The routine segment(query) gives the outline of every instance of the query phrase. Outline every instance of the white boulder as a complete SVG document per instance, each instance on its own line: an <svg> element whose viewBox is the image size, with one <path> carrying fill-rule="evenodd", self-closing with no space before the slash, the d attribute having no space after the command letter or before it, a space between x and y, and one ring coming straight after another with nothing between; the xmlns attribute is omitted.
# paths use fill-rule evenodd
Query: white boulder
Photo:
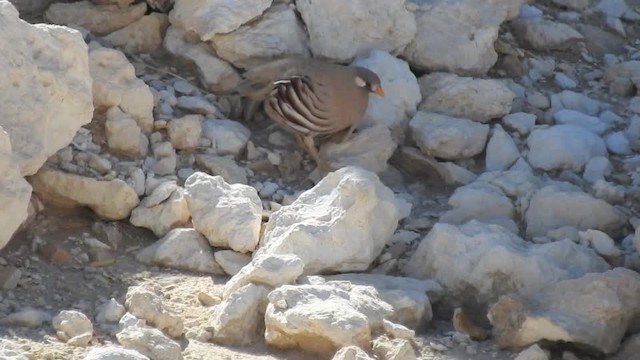
<svg viewBox="0 0 640 360"><path fill-rule="evenodd" d="M144 248L136 254L136 259L145 264L219 275L225 274L215 260L213 250L205 238L194 229L178 228L170 231L162 238L151 245Z"/></svg>
<svg viewBox="0 0 640 360"><path fill-rule="evenodd" d="M313 55L338 61L350 61L356 56L373 49L383 50L393 53L405 47L416 36L416 21L403 0L354 0L350 1L334 0L317 1L307 0L301 0L296 2L297 9L300 13L309 34Z"/></svg>
<svg viewBox="0 0 640 360"><path fill-rule="evenodd" d="M601 135L607 130L609 126L597 117L587 115L575 110L563 109L553 114L553 117L557 124L573 125L582 127L589 131L593 132L594 134Z"/></svg>
<svg viewBox="0 0 640 360"><path fill-rule="evenodd" d="M217 155L232 155L235 157L239 156L246 146L251 134L250 130L240 123L238 122L226 119L206 119L203 123L203 135L212 142L212 147Z"/></svg>
<svg viewBox="0 0 640 360"><path fill-rule="evenodd" d="M429 112L419 111L411 120L409 124L413 137L419 147L425 154L448 160L454 160L468 158L472 157L480 153L484 150L489 131L489 126L468 119L455 117Z"/></svg>
<svg viewBox="0 0 640 360"><path fill-rule="evenodd" d="M529 148L527 159L532 166L536 168L548 171L553 170L569 170L577 172L581 171L586 163L592 158L598 156L607 156L607 151L606 146L602 138L587 130L582 127L573 125L556 125L554 126L533 130L527 139L527 144Z"/></svg>
<svg viewBox="0 0 640 360"><path fill-rule="evenodd" d="M529 243L501 226L488 224L473 220L462 225L454 225L437 223L422 241L415 254L411 257L404 270L407 275L418 278L431 278L442 284L448 290L446 295L454 305L463 302L475 302L481 306L485 306L496 300L502 295L516 293L524 296L533 295L562 279L576 278L590 272L601 272L609 269L609 265L590 249L581 246L568 239L556 242L538 245Z"/></svg>
<svg viewBox="0 0 640 360"><path fill-rule="evenodd" d="M256 247L259 241L262 213L262 203L254 187L242 184L227 184L221 176L211 176L201 172L197 172L188 177L185 184L187 202L191 213L194 228L204 235L212 246L229 248L242 253L253 251Z"/></svg>
<svg viewBox="0 0 640 360"><path fill-rule="evenodd" d="M182 150L191 150L198 146L202 131L201 123L203 119L202 115L190 114L179 118L173 119L167 123L167 132L172 145L175 149Z"/></svg>
<svg viewBox="0 0 640 360"><path fill-rule="evenodd" d="M92 49L89 53L89 64L91 75L93 79L93 101L96 108L103 111L115 106L119 107L124 113L130 114L144 133L150 133L153 129L153 114L154 100L150 89L142 80L137 78L133 66L121 51L102 47Z"/></svg>
<svg viewBox="0 0 640 360"><path fill-rule="evenodd" d="M60 149L69 144L80 127L90 122L93 116L93 104L91 94L91 79L86 44L78 31L63 27L43 24L32 25L20 19L18 12L9 1L1 1L0 6L0 45L4 50L0 59L0 71L5 79L0 82L0 125L11 139L11 148L22 175L26 176L35 174L48 158Z"/></svg>
<svg viewBox="0 0 640 360"><path fill-rule="evenodd" d="M120 220L128 217L140 201L134 189L128 184L120 179L108 180L100 180L67 173L57 170L43 168L30 179L34 191L42 201L49 201L58 205L70 207L83 206L89 207L100 217L112 220Z"/></svg>
<svg viewBox="0 0 640 360"><path fill-rule="evenodd" d="M262 336L264 314L267 306L269 289L265 286L249 284L240 288L219 304L215 306L210 312L210 325L212 329L212 340L217 343L237 346L248 345L253 343Z"/></svg>
<svg viewBox="0 0 640 360"><path fill-rule="evenodd" d="M506 84L497 80L489 79L476 79L469 77L460 77L454 74L436 72L423 76L418 79L423 98L419 106L420 110L430 111L457 117L461 117L484 123L496 118L501 118L510 113L515 94Z"/></svg>
<svg viewBox="0 0 640 360"><path fill-rule="evenodd" d="M136 208L132 210L130 221L134 226L147 228L153 231L155 235L159 237L163 236L173 228L185 225L189 221L190 215L186 199L184 195L184 190L178 186L173 182L164 182L154 189L150 196L144 198Z"/></svg>
<svg viewBox="0 0 640 360"><path fill-rule="evenodd" d="M73 346L87 346L93 337L93 326L90 319L83 313L73 310L63 310L52 319L52 324L59 339Z"/></svg>
<svg viewBox="0 0 640 360"><path fill-rule="evenodd" d="M520 157L520 153L518 148L513 139L500 125L496 125L487 144L486 151L486 158L485 165L487 171L495 171L506 170L514 164Z"/></svg>
<svg viewBox="0 0 640 360"><path fill-rule="evenodd" d="M408 6L414 7L417 26L416 36L404 50L403 55L414 66L421 70L442 71L471 75L483 75L496 63L498 56L494 48L494 44L497 40L501 23L517 16L522 0L451 0L432 2L407 2Z"/></svg>
<svg viewBox="0 0 640 360"><path fill-rule="evenodd" d="M142 286L131 286L127 291L125 305L129 313L138 318L144 320L148 323L152 324L159 329L167 332L167 334L175 338L182 336L184 331L184 327L182 318L176 315L163 304L161 297Z"/></svg>

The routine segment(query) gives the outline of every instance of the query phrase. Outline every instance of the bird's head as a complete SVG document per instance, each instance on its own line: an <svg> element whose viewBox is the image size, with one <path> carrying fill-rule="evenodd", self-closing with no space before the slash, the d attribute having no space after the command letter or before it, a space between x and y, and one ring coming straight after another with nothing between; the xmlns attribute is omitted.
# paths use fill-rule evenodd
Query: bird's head
<svg viewBox="0 0 640 360"><path fill-rule="evenodd" d="M367 91L377 94L379 96L384 97L384 92L381 87L381 83L380 79L377 74L370 70L362 67L354 67L356 71L355 83L358 87L367 89Z"/></svg>

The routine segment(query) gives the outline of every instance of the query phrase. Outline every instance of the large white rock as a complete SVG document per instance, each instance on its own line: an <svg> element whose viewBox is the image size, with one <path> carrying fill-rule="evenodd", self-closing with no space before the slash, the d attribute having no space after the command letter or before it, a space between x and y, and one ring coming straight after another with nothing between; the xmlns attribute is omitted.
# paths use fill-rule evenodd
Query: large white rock
<svg viewBox="0 0 640 360"><path fill-rule="evenodd" d="M136 351L113 346L109 346L105 347L95 347L88 351L83 360L149 360L148 357Z"/></svg>
<svg viewBox="0 0 640 360"><path fill-rule="evenodd" d="M106 110L116 105L124 112L130 114L144 133L150 133L153 129L153 114L154 100L150 88L141 80L136 77L134 68L121 51L101 47L92 49L89 53L89 63L93 85L93 102L98 110Z"/></svg>
<svg viewBox="0 0 640 360"><path fill-rule="evenodd" d="M199 35L202 41L207 41L212 39L215 34L226 34L234 31L244 24L260 16L267 9L271 6L272 0L249 0L245 1L223 0L190 0L188 1L176 1L172 11L169 16L172 25L177 26L187 31L194 32Z"/></svg>
<svg viewBox="0 0 640 360"><path fill-rule="evenodd" d="M329 284L347 290L355 286L371 286L375 288L380 298L392 306L394 311L387 319L396 323L401 324L411 329L415 329L430 322L432 318L432 308L431 304L437 301L442 297L444 289L434 280L422 280L404 277L362 273L348 273L323 277L317 276L309 276L304 280L297 283L308 283L314 285Z"/></svg>
<svg viewBox="0 0 640 360"><path fill-rule="evenodd" d="M415 38L406 48L403 54L413 66L423 70L444 71L472 75L483 75L494 65L498 58L494 45L499 33L499 28L501 23L516 16L524 0L451 0L447 1L419 1L407 3L417 7L416 12L417 33Z"/></svg>
<svg viewBox="0 0 640 360"><path fill-rule="evenodd" d="M33 175L51 155L70 143L77 131L81 126L90 122L93 116L93 104L91 94L91 78L89 74L89 63L86 44L78 31L64 27L42 24L32 25L20 19L16 10L9 2L2 0L0 4L0 46L3 50L0 59L0 71L4 79L0 83L0 125L11 139L11 147L22 175Z"/></svg>
<svg viewBox="0 0 640 360"><path fill-rule="evenodd" d="M328 285L284 285L270 292L268 296L269 301L265 316L265 339L268 344L280 348L299 348L316 353L330 356L343 346L354 344L366 349L370 349L371 332L382 328L382 320L393 312L392 306L378 298L374 288L367 286L355 286L348 290Z"/></svg>
<svg viewBox="0 0 640 360"><path fill-rule="evenodd" d="M45 19L52 23L70 26L76 25L91 31L91 33L98 35L105 35L122 28L138 20L143 17L147 9L146 3L139 3L135 5L121 8L117 6L101 6L94 4L90 1L85 0L81 1L68 3L55 2L48 8L44 15Z"/></svg>
<svg viewBox="0 0 640 360"><path fill-rule="evenodd" d="M521 42L530 47L536 50L551 50L562 49L575 44L578 41L582 40L583 36L569 25L544 19L541 17L529 19L521 19L513 22L514 32Z"/></svg>
<svg viewBox="0 0 640 360"><path fill-rule="evenodd" d="M553 170L569 170L577 172L581 171L586 163L592 158L598 156L607 156L607 150L603 139L582 127L573 125L557 125L553 126L534 130L527 139L527 144L529 148L527 159L532 166L536 168L548 171Z"/></svg>
<svg viewBox="0 0 640 360"><path fill-rule="evenodd" d="M128 217L140 201L134 188L120 179L108 180L100 180L62 172L57 170L43 168L30 179L34 191L42 201L49 201L62 206L86 206L90 208L100 217L112 220L120 220Z"/></svg>
<svg viewBox="0 0 640 360"><path fill-rule="evenodd" d="M254 187L242 184L227 184L221 176L213 176L200 172L195 172L185 182L186 196L194 227L206 237L212 246L230 248L238 252L244 253L252 251L256 248L259 240L262 215L262 203Z"/></svg>
<svg viewBox="0 0 640 360"><path fill-rule="evenodd" d="M311 48L315 56L327 58L343 62L349 61L356 56L373 49L378 49L394 53L405 47L416 36L416 21L413 14L409 12L403 0L354 0L350 1L334 0L315 1L311 0L301 0L295 2L309 33Z"/></svg>
<svg viewBox="0 0 640 360"><path fill-rule="evenodd" d="M151 245L146 247L136 254L136 259L143 263L156 266L221 275L225 273L215 260L213 250L205 238L194 229L178 228L170 231L162 238Z"/></svg>
<svg viewBox="0 0 640 360"><path fill-rule="evenodd" d="M157 360L183 360L182 349L179 343L171 339L165 335L158 329L149 327L133 325L126 327L116 334L117 340L124 348L134 350L139 353L150 359Z"/></svg>
<svg viewBox="0 0 640 360"><path fill-rule="evenodd" d="M190 215L183 189L179 187L173 182L165 182L154 189L150 196L144 198L136 208L131 212L130 222L135 226L147 228L153 231L155 235L159 237L163 236L172 229L186 224L189 221Z"/></svg>
<svg viewBox="0 0 640 360"><path fill-rule="evenodd" d="M144 319L147 323L152 324L159 329L167 332L167 334L175 338L182 336L184 329L183 319L177 315L163 304L161 297L155 293L141 286L131 286L127 291L125 305L129 313L140 319Z"/></svg>
<svg viewBox="0 0 640 360"><path fill-rule="evenodd" d="M601 135L609 128L609 125L601 120L597 117L584 114L578 111L569 109L563 109L553 114L553 117L557 124L573 125L582 127L589 131L593 132L594 134Z"/></svg>
<svg viewBox="0 0 640 360"><path fill-rule="evenodd" d="M518 148L513 139L500 125L494 126L492 134L487 144L486 153L486 162L485 166L487 171L495 171L506 170L520 158L520 153Z"/></svg>
<svg viewBox="0 0 640 360"><path fill-rule="evenodd" d="M462 225L436 224L420 244L415 254L411 257L404 270L407 275L419 278L431 278L441 283L447 290L447 295L454 306L463 302L475 302L483 307L496 300L502 295L514 292L524 296L533 295L560 280L579 277L590 272L601 272L609 269L609 265L589 248L583 247L567 239L561 241L539 245L526 242L515 234L498 225L487 224L474 220Z"/></svg>
<svg viewBox="0 0 640 360"><path fill-rule="evenodd" d="M247 173L245 168L241 166L232 158L220 156L201 154L196 154L195 159L197 165L207 170L208 173L215 176L221 176L228 184L248 184Z"/></svg>
<svg viewBox="0 0 640 360"><path fill-rule="evenodd" d="M272 214L266 226L260 247L253 257L275 254L295 254L303 261L305 274L314 274L325 272L361 271L367 269L371 263L381 252L384 247L391 239L400 219L406 216L406 202L395 198L394 193L380 181L376 174L360 168L348 166L329 174L314 187L300 195L291 205L285 206Z"/></svg>
<svg viewBox="0 0 640 360"><path fill-rule="evenodd" d="M640 313L640 303L636 297L640 290L640 275L631 270L620 267L600 274L587 274L579 278L560 281L536 296L528 298L511 295L501 298L490 310L488 316L493 326L493 334L499 345L506 347L521 347L543 340L574 343L592 348L609 355L616 352L628 328Z"/></svg>
<svg viewBox="0 0 640 360"><path fill-rule="evenodd" d="M191 150L198 146L202 131L201 123L203 119L202 115L190 114L182 117L170 120L167 124L167 132L172 145L175 149L182 150Z"/></svg>
<svg viewBox="0 0 640 360"><path fill-rule="evenodd" d="M550 99L552 108L560 110L561 109L568 109L573 110L592 116L597 116L604 105L599 101L591 98L583 94L569 90L565 90L557 94L553 94Z"/></svg>
<svg viewBox="0 0 640 360"><path fill-rule="evenodd" d="M121 29L113 32L101 39L113 47L121 48L126 54L152 53L159 49L162 45L164 35L169 24L167 15L155 12L145 16Z"/></svg>
<svg viewBox="0 0 640 360"><path fill-rule="evenodd" d="M211 40L213 48L220 57L238 67L246 68L257 65L274 58L290 56L309 56L308 41L303 27L292 8L284 4L273 6L254 24L246 25L231 33L215 35Z"/></svg>
<svg viewBox="0 0 640 360"><path fill-rule="evenodd" d="M232 155L236 157L244 150L246 146L251 134L250 130L240 123L238 122L226 119L207 119L202 123L203 131L203 136L212 141L212 147L215 151L217 155Z"/></svg>
<svg viewBox="0 0 640 360"><path fill-rule="evenodd" d="M468 77L460 77L454 74L436 72L420 77L419 83L423 98L419 105L419 109L458 117L462 117L485 123L495 118L501 118L510 113L515 94L508 86L498 80L488 79L476 79Z"/></svg>
<svg viewBox="0 0 640 360"><path fill-rule="evenodd" d="M120 154L132 157L141 157L147 154L149 146L149 140L142 131L133 117L129 114L124 112L117 106L113 106L107 110L106 114L105 129L106 140L110 151L115 154Z"/></svg>
<svg viewBox="0 0 640 360"><path fill-rule="evenodd" d="M476 182L457 188L448 200L448 204L453 208L446 212L440 217L439 221L444 223L460 225L474 219L482 222L501 225L517 234L518 228L515 221L516 208L511 200L498 186L481 181Z"/></svg>
<svg viewBox="0 0 640 360"><path fill-rule="evenodd" d="M3 205L0 210L0 250L7 244L15 232L19 227L28 217L28 211L31 195L31 185L24 179L20 173L20 167L12 152L9 136L0 125L0 201Z"/></svg>
<svg viewBox="0 0 640 360"><path fill-rule="evenodd" d="M364 129L352 135L348 141L340 143L328 142L322 145L319 151L321 158L325 159L333 169L338 169L347 166L357 166L370 171L378 173L387 169L387 163L393 154L397 147L396 143L393 141L391 132L385 125L377 125L376 126Z"/></svg>
<svg viewBox="0 0 640 360"><path fill-rule="evenodd" d="M405 61L397 58L387 52L379 50L374 50L353 60L352 65L368 68L377 74L381 80L381 85L386 94L383 98L372 94L369 98L369 104L359 127L365 127L383 124L390 128L397 126L415 114L418 104L421 100L421 95L417 80L415 76Z"/></svg>
<svg viewBox="0 0 640 360"><path fill-rule="evenodd" d="M52 319L52 325L59 339L72 346L87 346L93 337L93 326L90 319L86 315L81 312L73 310L63 310Z"/></svg>
<svg viewBox="0 0 640 360"><path fill-rule="evenodd" d="M198 43L194 44L189 42L184 39L185 34L184 31L175 26L170 26L167 30L163 44L166 50L173 55L187 62L194 64L201 80L211 91L217 91L230 89L238 83L240 77L236 70L228 63L216 56L210 48L205 43Z"/></svg>
<svg viewBox="0 0 640 360"><path fill-rule="evenodd" d="M267 297L269 290L266 286L248 284L239 289L211 310L210 315L210 323L212 330L212 340L221 344L238 346L251 344L258 340L264 333L263 320L268 300Z"/></svg>
<svg viewBox="0 0 640 360"><path fill-rule="evenodd" d="M454 160L468 158L472 157L480 153L484 150L489 131L489 126L467 119L423 111L419 111L411 120L409 124L413 138L424 154L448 160Z"/></svg>
<svg viewBox="0 0 640 360"><path fill-rule="evenodd" d="M250 263L245 266L225 284L223 291L223 298L227 298L242 287L250 283L266 285L272 287L276 287L283 284L293 284L302 274L304 270L304 264L300 258L293 254L266 254L268 255L257 256L253 257Z"/></svg>
<svg viewBox="0 0 640 360"><path fill-rule="evenodd" d="M596 229L613 234L617 233L626 221L626 217L622 212L603 200L595 198L585 193L581 189L565 183L547 186L536 192L530 200L528 208L525 215L527 236L544 236L548 231L567 226L573 226L580 230Z"/></svg>

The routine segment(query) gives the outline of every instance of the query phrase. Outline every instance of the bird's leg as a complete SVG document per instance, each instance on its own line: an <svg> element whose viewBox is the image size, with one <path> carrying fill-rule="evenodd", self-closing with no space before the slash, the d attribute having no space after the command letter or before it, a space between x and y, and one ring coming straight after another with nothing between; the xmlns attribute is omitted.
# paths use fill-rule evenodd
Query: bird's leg
<svg viewBox="0 0 640 360"><path fill-rule="evenodd" d="M316 163L318 169L323 175L332 171L329 163L320 159L319 153L315 145L314 138L310 136L303 136L302 139L306 149L312 158Z"/></svg>
<svg viewBox="0 0 640 360"><path fill-rule="evenodd" d="M358 124L354 124L352 125L351 125L346 133L343 137L340 143L343 143L347 141L350 137L355 129L357 125Z"/></svg>
<svg viewBox="0 0 640 360"><path fill-rule="evenodd" d="M249 121L253 120L254 117L260 104L260 103L252 99L248 99L247 103L243 108L243 118L245 122L249 122Z"/></svg>

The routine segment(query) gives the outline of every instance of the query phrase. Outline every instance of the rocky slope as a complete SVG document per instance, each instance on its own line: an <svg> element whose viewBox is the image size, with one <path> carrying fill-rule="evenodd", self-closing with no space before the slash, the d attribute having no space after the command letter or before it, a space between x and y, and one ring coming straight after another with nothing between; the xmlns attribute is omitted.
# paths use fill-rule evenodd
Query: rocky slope
<svg viewBox="0 0 640 360"><path fill-rule="evenodd" d="M634 0L441 0L245 0L162 1L98 0L71 2L0 0L0 132L0 318L0 357L10 359L332 359L632 359L640 345L637 320L640 315L640 205L640 4ZM319 152L337 170L323 177L291 137L260 114L251 122L240 121L244 104L237 98L217 95L236 84L245 70L269 60L292 55L309 56L370 68L380 76L386 97L371 97L365 117L349 142L323 144Z"/></svg>

